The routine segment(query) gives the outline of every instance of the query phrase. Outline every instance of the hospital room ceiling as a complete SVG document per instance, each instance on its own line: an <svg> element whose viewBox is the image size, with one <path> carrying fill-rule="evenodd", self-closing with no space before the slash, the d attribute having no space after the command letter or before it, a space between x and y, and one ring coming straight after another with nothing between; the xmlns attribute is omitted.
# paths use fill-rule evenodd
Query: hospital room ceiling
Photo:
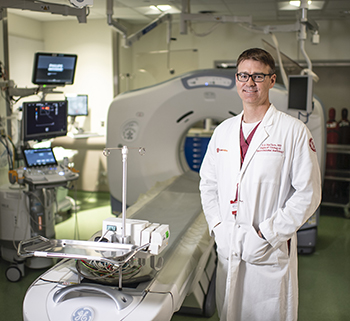
<svg viewBox="0 0 350 321"><path fill-rule="evenodd" d="M190 0L190 13L202 13L216 15L243 16L251 16L253 22L259 22L270 23L276 21L295 20L298 14L299 10L290 10L295 8L287 1L275 0ZM113 18L133 24L141 24L150 22L162 13L163 5L168 5L172 8L164 11L174 15L173 20L175 21L179 19L179 14L183 5L181 0L114 0L114 11ZM308 11L308 17L317 20L339 20L350 19L350 0L326 0L322 1L311 1L310 7L316 8ZM40 21L59 21L76 19L76 17L67 16L63 16L47 13L42 13L25 10L15 9L7 9L11 13L21 15ZM87 19L101 19L106 18L106 0L94 0ZM62 4L71 5L69 0L46 0L45 3ZM159 8L150 8L153 5Z"/></svg>

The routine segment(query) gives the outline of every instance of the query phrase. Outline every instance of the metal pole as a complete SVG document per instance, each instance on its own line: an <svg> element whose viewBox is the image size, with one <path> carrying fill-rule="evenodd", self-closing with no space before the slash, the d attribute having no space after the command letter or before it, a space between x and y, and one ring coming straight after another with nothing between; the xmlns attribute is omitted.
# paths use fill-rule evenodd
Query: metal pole
<svg viewBox="0 0 350 321"><path fill-rule="evenodd" d="M123 146L122 151L123 172L122 187L122 243L125 244L126 242L126 203L127 183L127 158L128 150L127 146Z"/></svg>
<svg viewBox="0 0 350 321"><path fill-rule="evenodd" d="M4 60L4 64L6 71L6 80L10 80L9 55L9 49L8 28L8 22L7 9L3 7L2 11L2 15L3 37L3 46ZM12 113L10 102L10 98L8 89L7 89L5 94L6 98L6 116L8 117L7 124L7 133L9 137L12 137L12 128L10 115L11 117Z"/></svg>
<svg viewBox="0 0 350 321"><path fill-rule="evenodd" d="M118 286L119 290L122 290L122 265L120 265L119 268L119 284Z"/></svg>

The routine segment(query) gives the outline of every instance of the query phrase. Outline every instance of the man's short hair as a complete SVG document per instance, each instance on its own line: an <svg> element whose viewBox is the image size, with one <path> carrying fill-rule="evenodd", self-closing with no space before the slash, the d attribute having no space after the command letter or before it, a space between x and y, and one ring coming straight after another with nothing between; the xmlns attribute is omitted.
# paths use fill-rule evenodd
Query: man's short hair
<svg viewBox="0 0 350 321"><path fill-rule="evenodd" d="M241 53L237 60L237 69L239 65L242 61L249 60L253 60L258 61L270 67L270 73L273 74L275 73L275 61L271 54L264 50L259 48L251 48Z"/></svg>

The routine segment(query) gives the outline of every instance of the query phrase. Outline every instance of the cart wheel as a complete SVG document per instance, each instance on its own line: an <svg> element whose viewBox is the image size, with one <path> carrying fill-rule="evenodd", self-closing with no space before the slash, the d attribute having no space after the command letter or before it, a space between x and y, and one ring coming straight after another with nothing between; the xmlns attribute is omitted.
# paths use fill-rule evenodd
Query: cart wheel
<svg viewBox="0 0 350 321"><path fill-rule="evenodd" d="M7 279L12 282L17 282L22 278L22 274L20 270L17 266L12 266L8 267L5 273Z"/></svg>

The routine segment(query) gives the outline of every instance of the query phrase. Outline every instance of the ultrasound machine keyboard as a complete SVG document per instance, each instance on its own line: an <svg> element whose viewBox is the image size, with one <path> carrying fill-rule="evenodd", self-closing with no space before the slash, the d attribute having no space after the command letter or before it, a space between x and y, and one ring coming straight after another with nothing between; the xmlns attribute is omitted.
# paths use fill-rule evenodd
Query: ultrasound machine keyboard
<svg viewBox="0 0 350 321"><path fill-rule="evenodd" d="M74 176L74 175L70 170L62 168L61 166L53 167L51 166L49 167L32 168L27 170L26 170L24 175L26 179L26 180L31 181L34 183L45 182L52 182L52 183L65 181L69 180L70 177Z"/></svg>
<svg viewBox="0 0 350 321"><path fill-rule="evenodd" d="M56 159L53 151L51 147L46 147L42 148L31 148L23 149L23 154L26 166L24 169L24 173L25 181L30 184L37 185L60 184L77 179L80 176L76 173L73 173L67 166L59 165Z"/></svg>

